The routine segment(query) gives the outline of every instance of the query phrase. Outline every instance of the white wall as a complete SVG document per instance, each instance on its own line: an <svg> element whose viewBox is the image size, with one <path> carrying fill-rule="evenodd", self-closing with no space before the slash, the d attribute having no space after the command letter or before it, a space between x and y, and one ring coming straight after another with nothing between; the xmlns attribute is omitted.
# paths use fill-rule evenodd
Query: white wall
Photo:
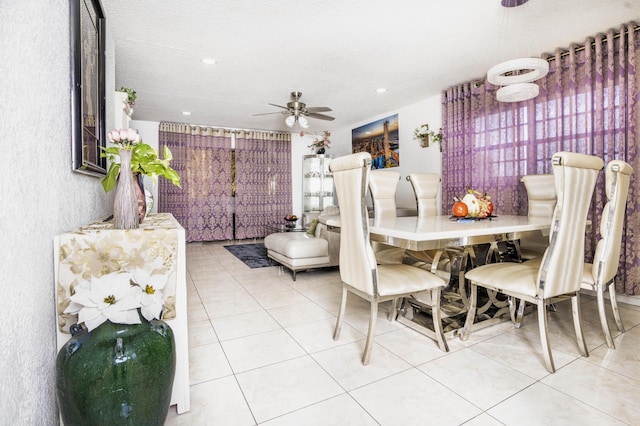
<svg viewBox="0 0 640 426"><path fill-rule="evenodd" d="M436 131L442 126L441 97L438 95L374 117L369 118L333 132L331 138L332 142L331 147L326 153L337 157L351 153L351 133L353 129L391 115L398 114L399 126L399 143L400 167L388 169L401 173L401 179L398 185L396 201L399 207L416 207L414 194L410 183L405 179L409 173L416 172L441 173L441 154L439 145L432 142L428 148L422 148L419 140L413 139L414 130L421 125L427 123L432 130ZM302 167L300 158L300 164L292 168L294 180L300 180ZM301 206L301 189L296 192L294 188L294 205ZM295 151L297 142L295 137L292 141ZM316 119L312 124L318 124ZM299 173L296 177L296 167ZM441 202L439 197L439 207Z"/></svg>
<svg viewBox="0 0 640 426"><path fill-rule="evenodd" d="M53 257L53 236L111 214L113 202L112 196L104 193L98 178L72 172L71 167L69 0L50 0L45 4L35 0L3 0L0 4L0 47L2 54L0 69L2 80L0 87L0 184L2 199L0 210L0 257L2 264L2 284L0 340L0 409L3 424L45 425L57 424L58 419L55 386L55 362L56 356ZM109 39L107 61L107 93L114 90L113 42ZM107 112L113 110L112 99L107 102Z"/></svg>
<svg viewBox="0 0 640 426"><path fill-rule="evenodd" d="M398 206L415 208L415 200L413 191L410 184L406 179L407 174L414 172L425 172L441 174L441 159L440 146L432 142L428 148L422 148L419 140L413 139L414 129L427 122L432 130L436 131L442 126L441 103L441 97L438 95L384 114L361 121L341 129L332 132L330 149L326 149L326 154L337 157L351 153L351 130L363 125L391 115L398 114L400 134L400 167L389 169L401 173L401 180L398 185L397 200ZM298 129L291 134L292 213L301 216L302 210L302 160L304 156L314 153L307 147L323 133L322 122L317 120L313 120L314 129L301 137ZM144 142L158 149L158 122L142 121L133 119L130 123L130 127L138 130ZM152 212L157 212L157 184L152 186L148 177L145 181L145 189L150 187L156 201Z"/></svg>

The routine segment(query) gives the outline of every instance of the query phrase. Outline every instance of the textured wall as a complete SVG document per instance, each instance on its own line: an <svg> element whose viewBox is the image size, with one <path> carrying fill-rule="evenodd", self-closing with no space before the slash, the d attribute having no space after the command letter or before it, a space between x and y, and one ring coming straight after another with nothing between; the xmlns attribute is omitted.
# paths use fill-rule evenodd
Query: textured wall
<svg viewBox="0 0 640 426"><path fill-rule="evenodd" d="M55 395L54 369L56 356L52 240L55 235L110 214L112 207L112 196L104 193L97 178L71 172L69 79L70 65L68 0L0 0L0 7L0 126L0 233L2 241L0 248L2 271L0 310L3 319L0 328L0 424L49 425L58 423ZM108 69L108 94L114 91L113 49L110 45Z"/></svg>

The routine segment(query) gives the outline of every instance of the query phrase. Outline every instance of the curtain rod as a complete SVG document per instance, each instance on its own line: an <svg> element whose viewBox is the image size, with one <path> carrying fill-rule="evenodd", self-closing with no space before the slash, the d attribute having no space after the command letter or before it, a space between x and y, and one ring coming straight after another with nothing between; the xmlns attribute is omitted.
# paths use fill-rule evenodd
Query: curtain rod
<svg viewBox="0 0 640 426"><path fill-rule="evenodd" d="M476 88L480 86L485 83L485 78L477 80L473 83ZM579 52L585 50L588 44L582 44L577 47L574 51ZM556 55L552 55L544 59L549 63L556 60ZM572 53L568 50L566 50L560 54L560 58L564 58ZM618 32L613 35L613 40L620 38L623 34L620 32ZM640 25L634 24L633 28L635 32L640 30ZM589 44L591 48L595 48L596 44L596 39ZM603 38L602 43L607 42ZM511 72L506 75L512 74Z"/></svg>
<svg viewBox="0 0 640 426"><path fill-rule="evenodd" d="M202 127L216 129L228 130L234 132L232 133L237 133L243 131L251 132L252 131L264 132L276 134L281 134L286 135L291 134L290 132L262 129L251 129L233 128L221 126L206 125L187 123L178 122L162 121L161 124L164 123L173 124L186 125L196 127Z"/></svg>

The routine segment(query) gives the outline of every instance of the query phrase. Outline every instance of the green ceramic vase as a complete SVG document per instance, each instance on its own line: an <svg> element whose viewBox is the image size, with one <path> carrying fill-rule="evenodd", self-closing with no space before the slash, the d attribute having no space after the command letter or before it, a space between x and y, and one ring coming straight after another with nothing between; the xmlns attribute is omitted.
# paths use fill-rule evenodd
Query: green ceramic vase
<svg viewBox="0 0 640 426"><path fill-rule="evenodd" d="M72 337L58 353L56 364L57 396L64 426L85 425L163 425L168 413L175 370L175 343L172 330L165 322L156 320L148 321L141 317L142 323L130 325L106 322L89 332L84 327L74 326Z"/></svg>

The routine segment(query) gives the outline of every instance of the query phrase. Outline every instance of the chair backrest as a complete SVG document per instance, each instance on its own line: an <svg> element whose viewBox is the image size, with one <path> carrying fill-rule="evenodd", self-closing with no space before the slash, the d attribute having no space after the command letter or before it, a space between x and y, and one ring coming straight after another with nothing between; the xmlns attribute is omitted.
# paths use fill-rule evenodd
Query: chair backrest
<svg viewBox="0 0 640 426"><path fill-rule="evenodd" d="M600 230L601 238L597 244L594 257L592 272L594 281L603 284L610 282L616 276L619 265L626 205L631 174L633 170L630 164L620 160L613 160L607 164L605 175L605 192L608 200L603 209L600 224Z"/></svg>
<svg viewBox="0 0 640 426"><path fill-rule="evenodd" d="M417 203L418 217L438 216L437 205L437 196L439 189L441 179L439 174L433 173L412 173L407 176L407 178L412 185Z"/></svg>
<svg viewBox="0 0 640 426"><path fill-rule="evenodd" d="M552 220L549 246L543 256L538 275L538 296L546 298L577 291L580 287L584 260L584 246L586 221L597 177L604 164L603 160L597 157L588 155L568 152L557 152L552 158L557 198L557 202Z"/></svg>
<svg viewBox="0 0 640 426"><path fill-rule="evenodd" d="M557 199L553 174L538 174L536 175L524 175L521 179L527 191L528 201L528 216L539 217L552 217L555 207Z"/></svg>
<svg viewBox="0 0 640 426"><path fill-rule="evenodd" d="M370 171L369 183L369 187L374 209L374 215L377 219L396 217L396 199L395 201L397 186L400 178L400 174L396 172L377 170Z"/></svg>
<svg viewBox="0 0 640 426"><path fill-rule="evenodd" d="M377 270L376 259L370 243L368 215L365 200L371 169L371 157L369 153L361 152L333 159L330 164L330 168L333 174L334 183L340 209L340 247L339 268L342 281L351 286L370 295L377 295Z"/></svg>

